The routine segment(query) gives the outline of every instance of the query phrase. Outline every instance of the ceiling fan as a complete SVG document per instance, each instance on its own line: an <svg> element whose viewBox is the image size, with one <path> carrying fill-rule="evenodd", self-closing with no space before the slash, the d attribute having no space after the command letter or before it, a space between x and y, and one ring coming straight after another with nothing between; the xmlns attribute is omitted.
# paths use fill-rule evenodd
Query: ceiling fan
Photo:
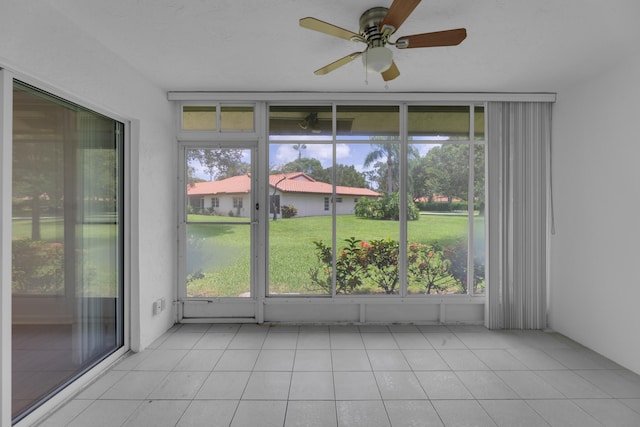
<svg viewBox="0 0 640 427"><path fill-rule="evenodd" d="M394 0L390 7L376 7L369 9L362 14L359 21L359 34L312 17L301 18L299 22L301 27L320 32L348 40L365 43L367 46L364 51L351 53L315 71L315 75L324 75L362 56L363 63L367 71L373 73L380 73L385 81L393 80L401 74L394 61L392 52L386 45L395 45L396 48L401 49L459 45L466 37L466 29L462 28L399 37L394 43L388 40L397 30L422 0Z"/></svg>

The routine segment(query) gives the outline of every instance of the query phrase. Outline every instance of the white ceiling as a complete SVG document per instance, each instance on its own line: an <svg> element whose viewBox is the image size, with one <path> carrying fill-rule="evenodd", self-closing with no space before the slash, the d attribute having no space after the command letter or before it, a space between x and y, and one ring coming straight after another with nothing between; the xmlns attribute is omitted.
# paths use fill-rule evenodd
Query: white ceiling
<svg viewBox="0 0 640 427"><path fill-rule="evenodd" d="M349 53L362 50L363 44L348 41L298 27L298 19L312 16L358 33L358 20L363 11L375 6L390 6L391 0L52 0L52 5L77 25L166 91L299 91L348 92L555 92L565 85L613 66L627 56L639 54L640 28L640 1L631 0L423 0L398 31L398 36L465 27L468 33L467 39L457 47L394 50L394 59L402 74L387 86L378 75L370 75L367 85L360 59L324 76L315 76L313 71Z"/></svg>

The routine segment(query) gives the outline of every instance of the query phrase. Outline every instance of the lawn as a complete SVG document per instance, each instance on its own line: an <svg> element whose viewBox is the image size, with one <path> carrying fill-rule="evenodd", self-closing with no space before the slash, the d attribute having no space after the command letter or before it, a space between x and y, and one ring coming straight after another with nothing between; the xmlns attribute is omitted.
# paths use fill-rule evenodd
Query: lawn
<svg viewBox="0 0 640 427"><path fill-rule="evenodd" d="M221 224L189 224L188 229L188 279L187 292L189 296L213 297L246 295L249 290L249 227L245 225ZM327 245L331 245L332 218L328 216L282 219L269 222L269 293L274 294L313 294L324 293L320 289L311 287L309 272L317 263L314 241L322 241ZM439 242L443 247L466 238L468 221L466 215L422 215L418 221L411 221L408 226L408 238L410 242L427 243ZM350 215L343 215L336 218L337 242L339 250L346 245L345 239L353 237L359 240L399 239L399 221L379 221L360 218ZM232 218L189 216L189 223L216 220L239 220Z"/></svg>
<svg viewBox="0 0 640 427"><path fill-rule="evenodd" d="M77 248L78 260L83 263L76 267L77 274L82 274L82 289L76 289L77 294L87 296L104 296L113 297L118 295L118 288L117 267L119 263L117 245L115 237L118 231L118 226L114 222L112 217L105 217L106 222L88 222L76 227L77 233L82 233L81 248ZM64 248L64 223L62 218L53 217L40 219L41 246L45 248L53 244L58 244ZM28 240L32 238L31 219L14 219L12 223L12 240ZM48 270L55 270L64 271L63 265L64 259L64 249L59 254L45 259L39 258L42 262L47 262L32 272L36 276L40 276ZM29 286L27 290L19 291L31 294L39 294L56 295L65 293L64 285L60 284L57 288L44 288L38 285ZM32 263L26 253L18 260L14 259L14 263L23 262L27 264ZM13 265L18 271L31 270L27 266ZM36 284L35 276L33 280L27 279L27 283Z"/></svg>
<svg viewBox="0 0 640 427"><path fill-rule="evenodd" d="M250 287L250 227L246 218L220 217L197 215L190 215L187 230L187 296L212 297L249 295ZM321 294L326 291L311 286L310 271L318 265L314 241L322 241L327 247L331 245L332 218L326 216L269 220L269 267L268 276L270 294ZM84 243L88 255L87 259L95 285L90 286L92 294L113 294L115 281L113 276L115 257L113 238L116 228L114 224L86 224L84 228ZM408 222L408 241L429 244L436 242L443 246L465 240L468 226L467 215L421 215L419 220ZM364 219L349 215L337 216L336 223L338 252L347 245L344 239L353 238L366 241L386 239L399 240L399 222ZM62 243L63 228L62 219L41 219L42 240ZM13 220L13 239L28 239L31 235L31 224L29 220ZM476 217L476 240L483 242L483 217Z"/></svg>

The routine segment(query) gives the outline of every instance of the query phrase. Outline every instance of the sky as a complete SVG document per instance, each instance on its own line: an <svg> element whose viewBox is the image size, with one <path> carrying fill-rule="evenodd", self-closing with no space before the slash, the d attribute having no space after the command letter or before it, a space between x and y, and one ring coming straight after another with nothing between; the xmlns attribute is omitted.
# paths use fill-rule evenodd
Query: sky
<svg viewBox="0 0 640 427"><path fill-rule="evenodd" d="M278 168L297 159L299 154L292 146L298 142L302 142L307 146L302 151L302 157L318 159L324 168L332 166L333 147L330 140L323 143L316 141L301 141L299 136L293 141L282 140L282 143L271 143L269 146L269 166L272 168ZM373 148L370 141L362 141L358 143L353 142L336 144L336 153L337 163L347 165L353 165L355 169L361 172L371 169L371 166L367 168L364 167L364 161L367 155ZM194 169L194 177L209 180L209 176L198 162L191 162L190 164ZM422 157L432 148L437 145L426 143L416 145ZM246 163L249 161L247 150L243 159Z"/></svg>

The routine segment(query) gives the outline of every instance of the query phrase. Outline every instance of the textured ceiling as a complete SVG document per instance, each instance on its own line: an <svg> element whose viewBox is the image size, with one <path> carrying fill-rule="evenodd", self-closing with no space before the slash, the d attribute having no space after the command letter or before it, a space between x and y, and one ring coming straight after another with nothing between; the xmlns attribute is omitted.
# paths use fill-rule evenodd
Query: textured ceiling
<svg viewBox="0 0 640 427"><path fill-rule="evenodd" d="M398 31L397 36L465 27L469 35L461 45L454 47L398 50L392 47L401 75L386 86L378 75L365 76L360 58L326 76L315 76L312 71L348 54L362 49L363 45L300 28L298 24L300 17L312 16L358 33L358 16L373 6L390 6L391 0L123 0L51 0L51 4L92 37L120 56L149 79L168 91L312 91L335 92L555 92L565 85L613 66L629 55L638 55L640 1L631 0L423 0Z"/></svg>

